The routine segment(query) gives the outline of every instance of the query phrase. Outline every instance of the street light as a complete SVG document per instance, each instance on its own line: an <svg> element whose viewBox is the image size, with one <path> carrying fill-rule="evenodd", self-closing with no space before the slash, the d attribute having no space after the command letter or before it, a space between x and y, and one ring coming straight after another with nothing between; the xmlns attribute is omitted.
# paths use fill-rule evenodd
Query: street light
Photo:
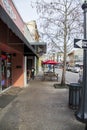
<svg viewBox="0 0 87 130"><path fill-rule="evenodd" d="M85 130L87 130L87 48L84 48L83 61L83 82L82 87L81 100L79 108L75 115L77 119L78 120L86 124ZM84 15L84 39L86 39L87 41L87 0L84 0L84 4L83 2L82 7Z"/></svg>

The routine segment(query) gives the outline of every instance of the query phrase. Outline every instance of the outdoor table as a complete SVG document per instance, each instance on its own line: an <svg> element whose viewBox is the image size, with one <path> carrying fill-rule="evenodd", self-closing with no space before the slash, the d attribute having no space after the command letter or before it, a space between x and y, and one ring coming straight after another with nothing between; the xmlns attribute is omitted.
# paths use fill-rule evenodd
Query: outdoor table
<svg viewBox="0 0 87 130"><path fill-rule="evenodd" d="M44 80L47 79L49 79L51 81L54 79L52 78L56 78L57 82L58 80L58 74L54 73L55 72L47 71L49 72L44 72Z"/></svg>

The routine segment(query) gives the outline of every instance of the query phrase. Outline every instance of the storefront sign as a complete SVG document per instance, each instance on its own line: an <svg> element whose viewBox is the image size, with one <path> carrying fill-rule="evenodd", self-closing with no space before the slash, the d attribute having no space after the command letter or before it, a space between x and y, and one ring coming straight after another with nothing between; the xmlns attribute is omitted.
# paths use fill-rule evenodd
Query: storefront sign
<svg viewBox="0 0 87 130"><path fill-rule="evenodd" d="M8 1L9 0L2 0L2 2L4 6L11 18L15 20L16 18L16 16L13 11L11 6Z"/></svg>

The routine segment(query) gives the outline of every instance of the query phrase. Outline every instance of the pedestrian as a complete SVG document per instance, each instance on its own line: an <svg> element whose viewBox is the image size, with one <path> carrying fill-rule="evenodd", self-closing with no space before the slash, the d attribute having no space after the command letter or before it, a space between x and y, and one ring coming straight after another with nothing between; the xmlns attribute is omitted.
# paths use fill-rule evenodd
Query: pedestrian
<svg viewBox="0 0 87 130"><path fill-rule="evenodd" d="M52 70L51 69L51 64L48 64L48 71Z"/></svg>
<svg viewBox="0 0 87 130"><path fill-rule="evenodd" d="M31 77L31 70L27 70L27 82L29 82Z"/></svg>
<svg viewBox="0 0 87 130"><path fill-rule="evenodd" d="M36 68L32 67L31 72L31 77L34 81L35 75L35 69Z"/></svg>

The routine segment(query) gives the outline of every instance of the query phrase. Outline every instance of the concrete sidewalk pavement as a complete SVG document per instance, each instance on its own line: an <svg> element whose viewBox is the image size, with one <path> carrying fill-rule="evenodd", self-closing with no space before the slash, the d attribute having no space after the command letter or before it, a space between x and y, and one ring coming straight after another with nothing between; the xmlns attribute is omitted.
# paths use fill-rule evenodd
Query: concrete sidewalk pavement
<svg viewBox="0 0 87 130"><path fill-rule="evenodd" d="M68 108L68 89L55 89L53 86L54 82L49 81L51 82L36 80L32 80L31 82L30 80L29 86L26 88L18 90L17 93L15 93L16 89L14 89L14 93L8 93L9 96L15 96L14 99L10 100L9 103L2 108L1 107L0 114L0 130L84 130L86 125L76 120L74 115L74 111ZM5 97L1 100L6 101L10 98ZM11 91L11 92L13 91L9 90L7 91ZM2 97L1 95L0 99Z"/></svg>

